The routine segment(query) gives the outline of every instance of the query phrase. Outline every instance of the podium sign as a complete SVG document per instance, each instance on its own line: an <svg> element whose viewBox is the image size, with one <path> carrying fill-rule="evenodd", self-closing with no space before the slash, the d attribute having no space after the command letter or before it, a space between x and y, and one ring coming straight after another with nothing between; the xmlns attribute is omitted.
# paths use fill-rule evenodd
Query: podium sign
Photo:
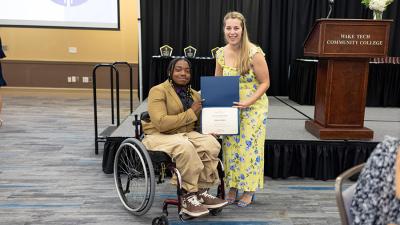
<svg viewBox="0 0 400 225"><path fill-rule="evenodd" d="M315 103L314 120L306 121L305 128L315 136L321 139L362 139L367 140L373 138L373 132L371 129L364 127L364 119L369 67L369 58L386 56L388 48L390 26L391 20L368 20L334 19L319 19L316 23L307 38L304 45L304 55L309 56L320 57L317 68L316 96Z"/></svg>
<svg viewBox="0 0 400 225"><path fill-rule="evenodd" d="M319 19L315 24L312 31L308 36L304 46L304 54L309 56L326 57L350 57L359 58L382 57L387 55L387 47L389 44L390 20L360 20L334 19Z"/></svg>

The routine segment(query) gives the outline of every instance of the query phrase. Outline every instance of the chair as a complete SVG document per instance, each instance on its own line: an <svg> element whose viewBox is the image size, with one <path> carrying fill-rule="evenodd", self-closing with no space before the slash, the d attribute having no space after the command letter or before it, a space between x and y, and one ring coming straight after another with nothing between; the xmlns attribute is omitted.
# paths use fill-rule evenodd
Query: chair
<svg viewBox="0 0 400 225"><path fill-rule="evenodd" d="M362 163L347 170L341 174L336 178L335 187L336 200L342 225L347 225L352 224L353 220L352 216L350 213L350 208L353 196L354 196L356 185L358 183L355 183L343 191L343 183L351 177L361 171L365 164L366 163Z"/></svg>

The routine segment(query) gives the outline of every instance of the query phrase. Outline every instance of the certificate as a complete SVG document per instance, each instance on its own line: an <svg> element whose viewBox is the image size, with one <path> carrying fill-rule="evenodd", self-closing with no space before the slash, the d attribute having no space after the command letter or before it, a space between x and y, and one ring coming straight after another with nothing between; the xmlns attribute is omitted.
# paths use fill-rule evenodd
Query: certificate
<svg viewBox="0 0 400 225"><path fill-rule="evenodd" d="M201 82L201 96L203 100L203 105L201 119L202 134L208 134L235 135L239 133L239 109L232 107L234 102L239 102L239 76L202 76L200 80Z"/></svg>
<svg viewBox="0 0 400 225"><path fill-rule="evenodd" d="M201 96L204 100L203 104L203 108L210 107L232 107L234 102L239 102L239 76L203 76L200 77L201 89Z"/></svg>
<svg viewBox="0 0 400 225"><path fill-rule="evenodd" d="M201 119L202 123L202 134L222 134L220 135L239 134L239 112L237 108L229 107L208 107L202 109Z"/></svg>

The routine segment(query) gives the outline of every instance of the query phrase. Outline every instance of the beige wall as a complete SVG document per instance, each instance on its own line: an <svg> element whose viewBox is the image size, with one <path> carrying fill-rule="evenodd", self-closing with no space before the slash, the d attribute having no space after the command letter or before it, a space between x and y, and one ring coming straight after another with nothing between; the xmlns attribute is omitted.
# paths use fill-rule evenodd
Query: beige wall
<svg viewBox="0 0 400 225"><path fill-rule="evenodd" d="M138 25L137 21L138 11L138 0L120 0L120 31L104 30L59 29L31 28L22 28L0 27L0 36L2 40L2 44L6 46L6 60L23 60L46 61L60 61L83 62L103 62L126 61L130 63L138 63ZM77 53L68 53L68 47L77 47Z"/></svg>

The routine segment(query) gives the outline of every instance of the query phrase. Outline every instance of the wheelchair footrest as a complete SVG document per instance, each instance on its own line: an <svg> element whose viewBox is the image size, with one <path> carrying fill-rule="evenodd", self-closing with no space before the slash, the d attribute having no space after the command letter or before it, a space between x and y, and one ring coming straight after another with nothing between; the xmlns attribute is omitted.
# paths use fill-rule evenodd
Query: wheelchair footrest
<svg viewBox="0 0 400 225"><path fill-rule="evenodd" d="M165 199L164 202L164 204L172 205L176 205L176 207L179 203L178 204L178 199Z"/></svg>

